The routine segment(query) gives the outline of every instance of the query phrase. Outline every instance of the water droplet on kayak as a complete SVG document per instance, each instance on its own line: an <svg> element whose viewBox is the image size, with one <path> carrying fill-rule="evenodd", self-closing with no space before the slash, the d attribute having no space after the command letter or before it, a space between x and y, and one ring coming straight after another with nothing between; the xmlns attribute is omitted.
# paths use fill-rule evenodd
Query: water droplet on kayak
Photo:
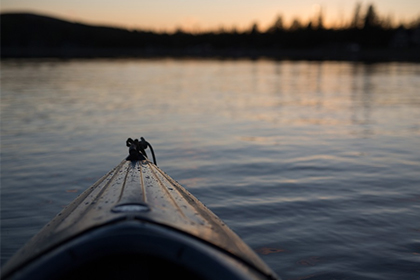
<svg viewBox="0 0 420 280"><path fill-rule="evenodd" d="M113 207L112 212L118 213L135 212L145 212L150 211L150 209L147 204L143 204L137 203L139 204L124 204Z"/></svg>

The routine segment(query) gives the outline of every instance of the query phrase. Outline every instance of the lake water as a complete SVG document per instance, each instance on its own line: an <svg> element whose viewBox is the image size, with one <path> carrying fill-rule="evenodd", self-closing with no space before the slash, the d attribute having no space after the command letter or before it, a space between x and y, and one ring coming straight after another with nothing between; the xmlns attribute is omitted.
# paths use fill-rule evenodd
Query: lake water
<svg viewBox="0 0 420 280"><path fill-rule="evenodd" d="M183 185L220 217L283 279L420 279L420 64L398 63L303 62L255 60L98 59L94 60L3 60L1 67L1 257L2 265L21 246L79 194L120 162L127 154L125 139L143 136L154 146L159 166Z"/></svg>

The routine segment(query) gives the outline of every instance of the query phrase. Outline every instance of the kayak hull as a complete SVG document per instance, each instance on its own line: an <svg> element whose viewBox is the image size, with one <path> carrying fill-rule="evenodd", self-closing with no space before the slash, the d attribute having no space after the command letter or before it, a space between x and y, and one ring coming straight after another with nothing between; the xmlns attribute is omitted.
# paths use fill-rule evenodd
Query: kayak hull
<svg viewBox="0 0 420 280"><path fill-rule="evenodd" d="M215 215L185 189L155 165L146 159L129 161L125 160L83 193L60 213L18 252L5 266L2 271L2 279L97 279L120 279L123 274L125 279L163 279L169 277L181 277L185 279L277 279L277 277L248 246Z"/></svg>

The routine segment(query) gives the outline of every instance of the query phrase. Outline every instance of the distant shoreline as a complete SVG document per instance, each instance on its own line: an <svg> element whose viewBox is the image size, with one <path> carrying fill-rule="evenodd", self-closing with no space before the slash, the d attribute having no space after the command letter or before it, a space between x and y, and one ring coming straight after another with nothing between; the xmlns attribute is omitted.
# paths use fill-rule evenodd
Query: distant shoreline
<svg viewBox="0 0 420 280"><path fill-rule="evenodd" d="M267 58L279 60L293 60L390 62L395 61L420 62L420 25L412 28L387 28L367 22L363 28L351 27L339 30L320 28L315 29L309 26L292 29L286 29L278 27L266 32L259 32L257 28L243 32L205 33L193 34L180 31L172 34L150 32L138 30L129 30L75 23L40 15L23 14L1 14L1 58L111 58L132 57L147 58L153 57L194 58L212 58L231 59L244 58L248 59Z"/></svg>
<svg viewBox="0 0 420 280"><path fill-rule="evenodd" d="M179 58L190 58L251 59L255 59L264 58L278 60L302 60L325 61L350 61L373 62L415 62L420 63L420 51L416 49L394 50L390 49L362 50L355 52L339 49L290 50L260 50L256 49L214 50L186 49L133 49L127 48L123 49L79 48L54 49L42 48L1 48L1 59L14 58L62 58L66 59L79 58Z"/></svg>

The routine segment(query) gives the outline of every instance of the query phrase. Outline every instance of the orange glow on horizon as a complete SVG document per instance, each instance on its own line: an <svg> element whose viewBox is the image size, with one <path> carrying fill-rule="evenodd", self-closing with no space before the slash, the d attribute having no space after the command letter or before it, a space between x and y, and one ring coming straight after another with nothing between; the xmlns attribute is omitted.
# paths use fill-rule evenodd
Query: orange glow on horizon
<svg viewBox="0 0 420 280"><path fill-rule="evenodd" d="M324 28L341 28L349 25L352 20L357 1L317 0L319 1L305 0L294 3L266 0L253 1L249 0L224 2L216 0L212 4L200 3L190 0L186 0L178 4L165 0L157 0L151 3L142 1L132 2L121 0L118 5L114 3L104 3L98 0L93 0L83 5L76 5L68 1L39 0L36 4L28 0L22 0L18 2L11 0L2 0L1 12L22 11L32 12L60 18L76 22L97 25L103 25L135 30L147 30L161 32L173 32L179 29L194 33L223 30L230 31L234 30L241 31L249 30L255 22L258 26L259 30L263 32L273 25L278 16L282 15L284 27L288 28L294 20L298 19L302 26L307 26L311 22L316 22L321 13ZM415 5L412 0L401 0L397 3L387 0L377 0L378 4L373 3L380 17L386 17L395 24L403 22L413 22L420 17L420 5ZM362 3L361 16L365 14L369 3Z"/></svg>

